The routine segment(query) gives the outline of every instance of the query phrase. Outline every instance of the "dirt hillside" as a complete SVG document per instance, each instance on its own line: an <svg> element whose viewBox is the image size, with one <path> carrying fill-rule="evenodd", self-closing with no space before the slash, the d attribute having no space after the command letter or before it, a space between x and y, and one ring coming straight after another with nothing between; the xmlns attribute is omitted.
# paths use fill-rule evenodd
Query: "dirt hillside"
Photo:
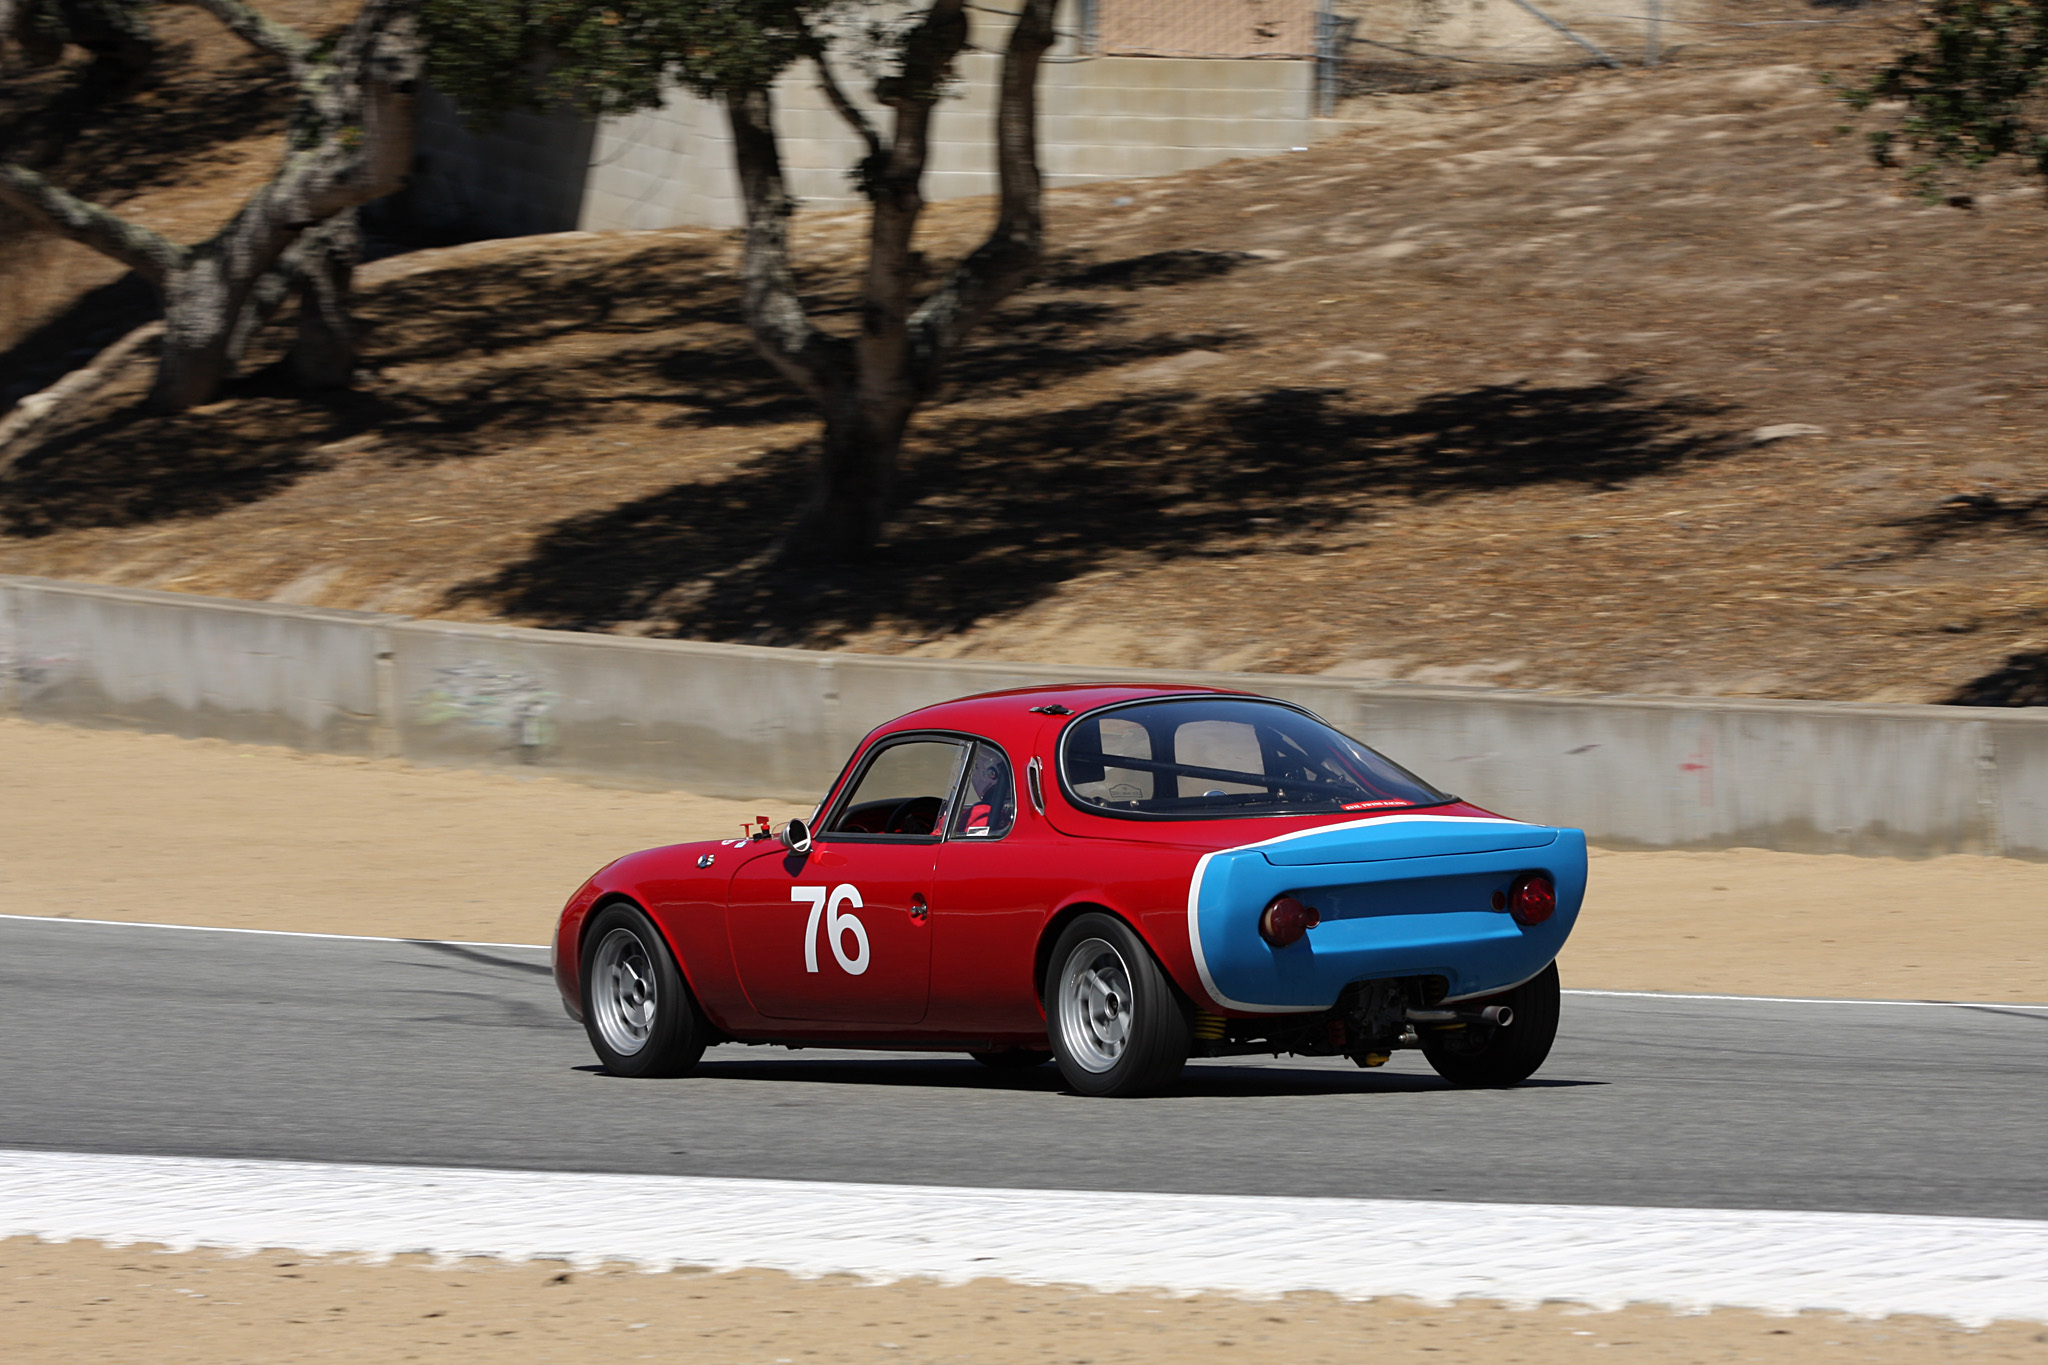
<svg viewBox="0 0 2048 1365"><path fill-rule="evenodd" d="M365 272L369 369L354 395L309 399L259 367L220 404L172 419L138 414L139 368L114 402L59 431L0 483L0 571L471 619L900 653L1311 672L1561 689L1897 700L2048 701L2048 462L2040 441L2048 218L2034 186L1987 175L1967 209L1921 203L1869 164L1821 74L1865 70L1896 41L1903 10L1759 3L1726 5L1722 31L1767 37L1679 50L1667 65L1357 100L1358 129L1305 152L1049 196L1054 262L954 368L954 384L916 426L898 519L872 561L823 579L788 580L760 560L803 488L814 432L805 407L751 352L736 311L730 235L698 230L528 238L392 256ZM809 214L797 235L820 311L845 326L859 221ZM935 207L925 242L934 263L973 244L986 203ZM222 143L190 181L226 186L242 171ZM0 359L0 376L37 354L33 336ZM94 304L43 325L75 328Z"/></svg>

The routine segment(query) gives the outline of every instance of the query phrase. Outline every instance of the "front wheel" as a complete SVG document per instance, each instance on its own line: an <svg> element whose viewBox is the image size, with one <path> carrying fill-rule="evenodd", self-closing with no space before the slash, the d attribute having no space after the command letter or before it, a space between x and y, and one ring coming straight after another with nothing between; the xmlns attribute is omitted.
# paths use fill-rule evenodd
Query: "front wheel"
<svg viewBox="0 0 2048 1365"><path fill-rule="evenodd" d="M1167 977L1141 939L1126 923L1106 914L1086 914L1071 922L1059 937L1051 957L1047 986L1050 1042L1062 1076L1075 1091L1090 1096L1123 1097L1153 1092L1170 1083L1182 1071L1192 1040L1187 1016Z"/></svg>
<svg viewBox="0 0 2048 1365"><path fill-rule="evenodd" d="M583 935L581 995L586 1032L598 1057L608 1072L623 1077L682 1076L695 1067L709 1040L710 1030L662 936L641 910L619 902L596 912Z"/></svg>
<svg viewBox="0 0 2048 1365"><path fill-rule="evenodd" d="M1560 1020L1561 987L1554 961L1535 977L1507 991L1479 1000L1459 1002L1463 1008L1505 1004L1513 1011L1510 1024L1498 1027L1473 1024L1454 1029L1423 1029L1419 1042L1427 1060L1442 1078L1460 1087L1507 1087L1524 1081L1541 1067L1554 1043Z"/></svg>

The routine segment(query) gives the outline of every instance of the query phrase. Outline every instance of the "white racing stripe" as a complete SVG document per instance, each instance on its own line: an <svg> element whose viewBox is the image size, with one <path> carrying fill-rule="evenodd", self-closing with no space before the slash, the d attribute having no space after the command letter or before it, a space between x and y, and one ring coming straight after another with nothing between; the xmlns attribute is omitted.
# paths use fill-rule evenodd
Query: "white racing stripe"
<svg viewBox="0 0 2048 1365"><path fill-rule="evenodd" d="M1939 1315L1974 1327L1998 1319L2048 1320L2048 1222L1875 1214L1701 1210L988 1189L199 1159L0 1150L0 1235L317 1253L627 1262L652 1270L683 1266L778 1269L806 1276L841 1272L883 1281L922 1276L953 1284L984 1277L1112 1290L1218 1291L1256 1297L1314 1289L1352 1298L1401 1295L1437 1303L1472 1297L1525 1305L1556 1300L1606 1309L1643 1302L1696 1311L1716 1307Z"/></svg>

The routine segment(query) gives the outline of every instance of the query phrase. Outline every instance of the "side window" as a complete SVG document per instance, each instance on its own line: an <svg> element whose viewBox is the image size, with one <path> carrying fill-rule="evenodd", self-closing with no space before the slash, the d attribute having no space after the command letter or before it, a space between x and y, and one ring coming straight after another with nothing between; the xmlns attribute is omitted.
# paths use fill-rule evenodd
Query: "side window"
<svg viewBox="0 0 2048 1365"><path fill-rule="evenodd" d="M1009 832L1015 822L1017 802L1016 785L1011 765L1001 749L988 743L977 743L970 761L960 800L953 816L950 835L962 839L999 839Z"/></svg>
<svg viewBox="0 0 2048 1365"><path fill-rule="evenodd" d="M1118 717L1105 717L1084 722L1067 744L1067 770L1076 795L1104 804L1125 804L1151 800L1154 794L1154 775L1148 770L1116 767L1114 757L1121 756L1150 760L1153 756L1150 733L1139 723Z"/></svg>
<svg viewBox="0 0 2048 1365"><path fill-rule="evenodd" d="M1251 774L1264 774L1265 770L1258 734L1253 724L1231 720L1199 720L1179 725L1174 732L1174 762L1183 765ZM1178 797L1258 793L1267 790L1264 786L1218 779L1212 775L1192 776L1178 775Z"/></svg>
<svg viewBox="0 0 2048 1365"><path fill-rule="evenodd" d="M886 746L871 759L825 834L925 837L935 836L967 747L963 742L947 740L913 740Z"/></svg>

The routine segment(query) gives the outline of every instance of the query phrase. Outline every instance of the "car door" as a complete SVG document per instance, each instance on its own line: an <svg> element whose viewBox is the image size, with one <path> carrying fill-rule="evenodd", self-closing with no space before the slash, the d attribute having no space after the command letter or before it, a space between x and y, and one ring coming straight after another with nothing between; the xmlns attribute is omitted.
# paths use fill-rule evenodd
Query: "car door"
<svg viewBox="0 0 2048 1365"><path fill-rule="evenodd" d="M931 940L928 905L942 832L969 746L957 737L913 735L882 740L864 758L861 769L814 835L811 851L801 856L775 846L738 868L730 887L728 923L736 965L748 998L760 1013L771 1018L839 1023L910 1024L926 1014L930 984Z"/></svg>
<svg viewBox="0 0 2048 1365"><path fill-rule="evenodd" d="M975 746L941 846L931 903L934 952L928 1024L964 1036L1032 1031L1042 1026L1033 977L1036 941L1048 911L1047 880L1058 854L1042 821L1019 822L1020 796L1016 771L1001 746L982 740Z"/></svg>

